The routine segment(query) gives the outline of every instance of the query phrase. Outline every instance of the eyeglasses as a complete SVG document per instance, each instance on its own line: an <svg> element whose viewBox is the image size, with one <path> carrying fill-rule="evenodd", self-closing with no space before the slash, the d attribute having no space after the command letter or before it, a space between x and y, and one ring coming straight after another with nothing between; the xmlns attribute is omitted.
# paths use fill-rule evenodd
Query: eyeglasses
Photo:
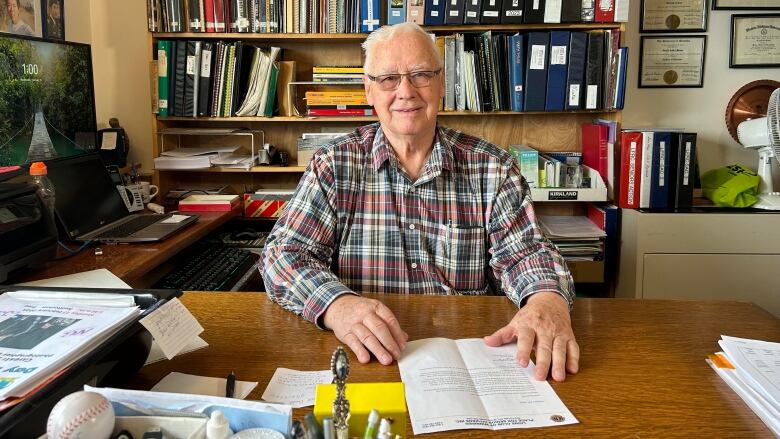
<svg viewBox="0 0 780 439"><path fill-rule="evenodd" d="M431 71L416 71L402 74L400 73L375 76L367 75L368 78L376 83L381 90L388 91L396 90L400 85L402 77L407 77L411 85L416 88L420 88L429 86L434 77L438 75L442 69L441 68Z"/></svg>

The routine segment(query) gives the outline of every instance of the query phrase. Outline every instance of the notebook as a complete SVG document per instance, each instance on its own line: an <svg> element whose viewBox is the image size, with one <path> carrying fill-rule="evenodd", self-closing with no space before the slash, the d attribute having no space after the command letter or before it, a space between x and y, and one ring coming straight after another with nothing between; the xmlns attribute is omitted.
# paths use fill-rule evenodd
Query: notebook
<svg viewBox="0 0 780 439"><path fill-rule="evenodd" d="M82 241L93 240L104 242L150 242L162 240L197 221L198 215L144 214L130 214L99 155L95 153L91 153L47 161L48 175L55 188L55 209L56 215L69 239Z"/></svg>

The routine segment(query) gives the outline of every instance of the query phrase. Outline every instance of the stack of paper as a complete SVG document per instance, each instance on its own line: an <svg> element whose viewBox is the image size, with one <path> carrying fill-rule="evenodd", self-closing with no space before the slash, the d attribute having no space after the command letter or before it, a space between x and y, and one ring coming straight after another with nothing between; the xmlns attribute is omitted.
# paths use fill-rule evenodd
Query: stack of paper
<svg viewBox="0 0 780 439"><path fill-rule="evenodd" d="M161 170L172 169L197 169L208 168L215 164L214 162L231 155L240 148L237 146L216 146L214 147L194 147L178 148L162 152L160 157L154 158L154 163L155 169Z"/></svg>
<svg viewBox="0 0 780 439"><path fill-rule="evenodd" d="M601 259L603 254L603 239L607 234L586 217L582 216L545 216L539 215L540 226L546 237L556 245L564 258L568 261L591 261Z"/></svg>
<svg viewBox="0 0 780 439"><path fill-rule="evenodd" d="M0 296L0 370L4 371L0 385L0 408L5 408L19 401L50 380L81 357L87 354L122 327L136 319L141 314L139 309L133 302L122 307L108 308L104 307L72 304L62 301L42 300L34 294L22 299L24 294L16 293L16 298L6 294Z"/></svg>
<svg viewBox="0 0 780 439"><path fill-rule="evenodd" d="M718 345L724 350L709 356L706 361L718 374L745 402L776 436L780 437L780 343L767 342L763 341L723 336Z"/></svg>

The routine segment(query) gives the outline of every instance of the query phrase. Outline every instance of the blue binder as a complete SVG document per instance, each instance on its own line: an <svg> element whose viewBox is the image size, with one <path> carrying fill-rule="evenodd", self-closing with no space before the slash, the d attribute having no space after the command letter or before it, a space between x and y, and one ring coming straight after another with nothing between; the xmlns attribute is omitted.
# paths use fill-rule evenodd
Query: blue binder
<svg viewBox="0 0 780 439"><path fill-rule="evenodd" d="M524 67L525 63L523 35L519 33L509 36L508 53L510 70L509 71L511 104L511 110L519 112L524 110Z"/></svg>
<svg viewBox="0 0 780 439"><path fill-rule="evenodd" d="M672 133L668 132L655 132L653 140L651 174L650 201L650 209L666 209L668 205L670 180L675 177L670 175L670 160Z"/></svg>
<svg viewBox="0 0 780 439"><path fill-rule="evenodd" d="M550 49L545 111L563 111L566 98L568 65L568 61L569 43L571 32L567 31L550 31Z"/></svg>
<svg viewBox="0 0 780 439"><path fill-rule="evenodd" d="M425 8L424 25L444 25L445 8L445 4L446 0L426 0L424 8Z"/></svg>
<svg viewBox="0 0 780 439"><path fill-rule="evenodd" d="M387 0L387 24L390 25L401 23L406 21L406 0Z"/></svg>
<svg viewBox="0 0 780 439"><path fill-rule="evenodd" d="M527 34L525 77L525 84L533 84L533 86L525 88L525 111L545 111L545 99L547 84L547 74L549 59L549 33L545 32L531 32Z"/></svg>
<svg viewBox="0 0 780 439"><path fill-rule="evenodd" d="M380 27L380 4L379 0L360 0L360 29L362 33L368 33L372 32Z"/></svg>

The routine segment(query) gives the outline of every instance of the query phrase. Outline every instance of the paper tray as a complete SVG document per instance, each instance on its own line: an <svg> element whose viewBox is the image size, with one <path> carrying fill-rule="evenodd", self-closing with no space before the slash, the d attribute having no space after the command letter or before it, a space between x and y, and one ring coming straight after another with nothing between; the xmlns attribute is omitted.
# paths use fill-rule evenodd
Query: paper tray
<svg viewBox="0 0 780 439"><path fill-rule="evenodd" d="M49 291L132 294L142 311L138 318L119 328L115 334L96 347L93 351L73 363L66 371L23 401L0 414L0 437L7 439L26 439L39 437L45 433L48 415L55 404L66 395L83 389L84 384L95 384L101 386L119 386L125 382L142 367L151 347L152 339L151 335L138 321L171 298L181 296L181 290L158 290L83 288L68 288L17 286L0 286L0 293L19 290L28 291Z"/></svg>

